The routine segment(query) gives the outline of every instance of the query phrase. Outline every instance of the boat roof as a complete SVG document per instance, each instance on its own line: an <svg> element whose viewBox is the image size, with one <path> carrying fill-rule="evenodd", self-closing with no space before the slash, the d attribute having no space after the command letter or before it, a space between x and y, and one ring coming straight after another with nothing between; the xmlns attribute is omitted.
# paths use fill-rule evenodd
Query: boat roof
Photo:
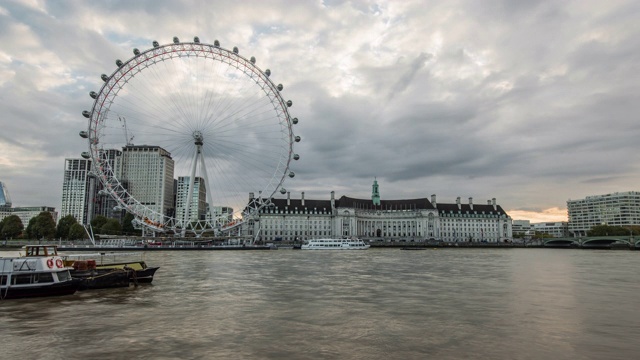
<svg viewBox="0 0 640 360"><path fill-rule="evenodd" d="M55 256L59 255L58 254L57 249L57 245L49 244L51 245L39 244L35 244L31 245L26 245L22 247L25 251L25 256L28 257Z"/></svg>

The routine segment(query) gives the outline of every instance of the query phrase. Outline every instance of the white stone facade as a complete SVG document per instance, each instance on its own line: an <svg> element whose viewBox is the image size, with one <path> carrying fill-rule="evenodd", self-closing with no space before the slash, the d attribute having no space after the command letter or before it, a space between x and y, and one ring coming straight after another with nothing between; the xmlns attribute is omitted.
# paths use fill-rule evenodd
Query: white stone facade
<svg viewBox="0 0 640 360"><path fill-rule="evenodd" d="M430 202L427 198L404 200L382 200L379 206L373 204L370 199L355 199L344 196L336 200L332 191L330 200L305 200L303 192L300 199L291 199L289 194L287 199L272 199L273 206L263 208L256 219L247 221L246 234L264 241L272 241L283 240L288 241L330 237L354 236L374 241L394 241L417 242L439 240L447 242L501 242L512 238L511 218L492 199L485 205L473 205L471 198L469 204L461 204L458 197L456 204L437 204L433 194Z"/></svg>

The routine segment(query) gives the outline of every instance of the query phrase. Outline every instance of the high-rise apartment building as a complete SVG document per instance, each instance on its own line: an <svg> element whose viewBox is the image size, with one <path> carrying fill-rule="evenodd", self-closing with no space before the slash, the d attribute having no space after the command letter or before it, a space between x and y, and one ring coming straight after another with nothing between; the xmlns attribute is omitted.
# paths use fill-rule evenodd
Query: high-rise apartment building
<svg viewBox="0 0 640 360"><path fill-rule="evenodd" d="M139 145L128 145L123 148L122 155L115 160L115 175L125 185L129 194L143 205L161 215L174 215L173 194L173 186L174 162L169 152L159 146ZM163 221L159 215L154 221Z"/></svg>
<svg viewBox="0 0 640 360"><path fill-rule="evenodd" d="M95 191L89 195L92 203L92 218L99 215L120 220L124 214L124 210L120 210L117 208L118 202L104 190L104 185L95 177ZM122 156L122 151L114 149L103 150L102 155L106 169L103 171L114 171L116 164L116 159ZM127 184L124 182L123 187L127 188Z"/></svg>
<svg viewBox="0 0 640 360"><path fill-rule="evenodd" d="M627 192L617 192L608 194L588 196L584 199L574 200L567 200L568 219L569 219L568 229L575 237L586 236L587 232L593 227L599 225L624 226L636 226L640 225L640 192L632 191Z"/></svg>
<svg viewBox="0 0 640 360"><path fill-rule="evenodd" d="M195 177L194 181L193 190L191 194L189 209L185 217L190 181L190 176L180 176L177 183L176 204L176 219L189 221L194 220L200 220L204 219L207 208L206 205L206 185L204 181L201 177Z"/></svg>
<svg viewBox="0 0 640 360"><path fill-rule="evenodd" d="M62 203L60 211L60 218L69 215L73 215L78 222L82 224L87 224L91 219L90 215L92 208L89 204L91 203L95 192L95 180L89 176L91 169L91 160L82 158L76 159L71 159L67 158L65 162L62 196Z"/></svg>

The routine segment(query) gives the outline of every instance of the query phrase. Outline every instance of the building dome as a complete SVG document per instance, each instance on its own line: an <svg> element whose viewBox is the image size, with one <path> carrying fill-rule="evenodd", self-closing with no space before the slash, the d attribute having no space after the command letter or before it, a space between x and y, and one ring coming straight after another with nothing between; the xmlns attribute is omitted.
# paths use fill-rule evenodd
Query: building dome
<svg viewBox="0 0 640 360"><path fill-rule="evenodd" d="M12 205L10 196L8 190L6 186L3 182L0 181L0 207L11 207Z"/></svg>

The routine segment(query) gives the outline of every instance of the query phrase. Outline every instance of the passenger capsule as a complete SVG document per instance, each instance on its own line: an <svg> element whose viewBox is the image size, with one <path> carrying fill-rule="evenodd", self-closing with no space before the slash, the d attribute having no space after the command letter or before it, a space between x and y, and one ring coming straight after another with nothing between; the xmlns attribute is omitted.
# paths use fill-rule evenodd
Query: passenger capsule
<svg viewBox="0 0 640 360"><path fill-rule="evenodd" d="M270 69L266 69L265 72L264 72L267 77L268 77L272 74L271 73Z"/></svg>
<svg viewBox="0 0 640 360"><path fill-rule="evenodd" d="M293 118L292 121L293 124L298 124L298 118Z"/></svg>
<svg viewBox="0 0 640 360"><path fill-rule="evenodd" d="M178 37L174 36L173 39L174 44L178 44L180 42Z"/></svg>
<svg viewBox="0 0 640 360"><path fill-rule="evenodd" d="M118 67L122 67L123 63L121 60L117 59L116 62L115 62Z"/></svg>
<svg viewBox="0 0 640 360"><path fill-rule="evenodd" d="M139 49L135 48L133 50L134 55L137 56L140 54L140 53Z"/></svg>
<svg viewBox="0 0 640 360"><path fill-rule="evenodd" d="M157 41L153 41L152 43L154 48L158 48L159 47L159 43Z"/></svg>
<svg viewBox="0 0 640 360"><path fill-rule="evenodd" d="M287 107L291 107L292 105L293 104L291 100L288 100L286 103Z"/></svg>
<svg viewBox="0 0 640 360"><path fill-rule="evenodd" d="M255 64L256 60L255 57L252 56L250 59L250 62L253 64Z"/></svg>
<svg viewBox="0 0 640 360"><path fill-rule="evenodd" d="M286 194L286 189L285 188L281 188L280 191L281 194Z"/></svg>
<svg viewBox="0 0 640 360"><path fill-rule="evenodd" d="M220 47L220 42L217 40L214 41L214 46L216 47Z"/></svg>
<svg viewBox="0 0 640 360"><path fill-rule="evenodd" d="M96 92L92 91L89 94L91 98L96 99L98 95Z"/></svg>
<svg viewBox="0 0 640 360"><path fill-rule="evenodd" d="M91 114L89 111L85 110L83 112L82 110L82 115L86 118L90 118Z"/></svg>
<svg viewBox="0 0 640 360"><path fill-rule="evenodd" d="M295 175L296 174L292 171L287 175L291 178L293 178Z"/></svg>
<svg viewBox="0 0 640 360"><path fill-rule="evenodd" d="M236 54L240 53L239 52L238 47L233 46L235 47L233 47L233 52Z"/></svg>
<svg viewBox="0 0 640 360"><path fill-rule="evenodd" d="M283 90L283 86L282 84L278 84L277 87L278 91L282 91Z"/></svg>
<svg viewBox="0 0 640 360"><path fill-rule="evenodd" d="M81 155L83 158L88 159L91 157L89 153L90 152L82 152Z"/></svg>
<svg viewBox="0 0 640 360"><path fill-rule="evenodd" d="M198 36L195 36L194 39L194 43L200 43L200 40Z"/></svg>
<svg viewBox="0 0 640 360"><path fill-rule="evenodd" d="M106 82L110 79L109 78L106 74L102 74L101 77L101 79L105 82Z"/></svg>
<svg viewBox="0 0 640 360"><path fill-rule="evenodd" d="M295 142L300 142L301 139L300 136L295 136Z"/></svg>
<svg viewBox="0 0 640 360"><path fill-rule="evenodd" d="M87 131L80 131L79 134L79 136L86 139L87 137L88 139L88 135Z"/></svg>
<svg viewBox="0 0 640 360"><path fill-rule="evenodd" d="M299 160L300 157L299 154L294 154L293 157L294 160Z"/></svg>

